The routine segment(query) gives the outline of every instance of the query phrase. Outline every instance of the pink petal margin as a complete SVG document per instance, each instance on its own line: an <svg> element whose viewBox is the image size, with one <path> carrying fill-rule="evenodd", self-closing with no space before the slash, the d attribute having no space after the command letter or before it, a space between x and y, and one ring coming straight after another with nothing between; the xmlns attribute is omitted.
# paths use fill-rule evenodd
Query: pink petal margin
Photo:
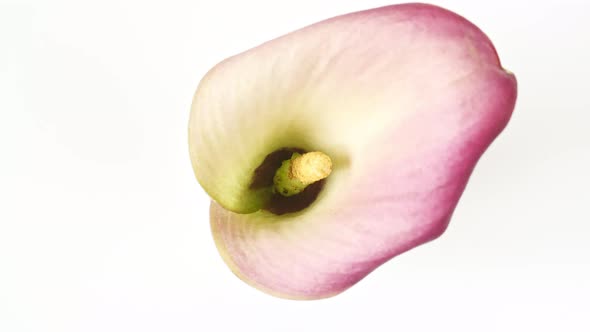
<svg viewBox="0 0 590 332"><path fill-rule="evenodd" d="M481 155L507 124L515 104L517 91L515 77L501 68L496 52L488 38L477 28L460 16L435 6L419 4L409 4L384 7L338 17L318 24L364 19L381 21L384 29L400 24L429 29L438 39L456 42L467 35L478 43L473 44L472 57L464 62L473 68L456 80L446 83L444 87L416 102L413 109L392 130L374 138L366 149L367 158L351 165L353 176L327 184L334 187L319 199L329 203L315 205L297 215L273 218L266 212L236 214L213 202L211 206L211 227L216 244L223 258L237 276L254 287L276 296L295 299L317 299L335 295L355 284L376 268L393 257L439 236L444 232L472 171Z"/></svg>

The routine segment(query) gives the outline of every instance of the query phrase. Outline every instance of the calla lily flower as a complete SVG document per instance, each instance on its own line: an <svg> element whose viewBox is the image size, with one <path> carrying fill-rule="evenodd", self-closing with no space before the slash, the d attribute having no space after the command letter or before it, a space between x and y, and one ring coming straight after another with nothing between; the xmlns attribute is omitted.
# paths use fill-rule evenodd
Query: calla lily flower
<svg viewBox="0 0 590 332"><path fill-rule="evenodd" d="M475 165L484 151L508 123L516 100L516 80L513 74L503 69L493 45L483 32L461 16L435 6L420 3L390 6L338 16L295 31L225 60L211 69L201 81L193 101L189 129L190 155L197 180L211 197L210 220L214 240L222 257L233 272L248 284L275 296L294 299L314 299L332 296L347 289L392 257L436 238L444 232Z"/></svg>

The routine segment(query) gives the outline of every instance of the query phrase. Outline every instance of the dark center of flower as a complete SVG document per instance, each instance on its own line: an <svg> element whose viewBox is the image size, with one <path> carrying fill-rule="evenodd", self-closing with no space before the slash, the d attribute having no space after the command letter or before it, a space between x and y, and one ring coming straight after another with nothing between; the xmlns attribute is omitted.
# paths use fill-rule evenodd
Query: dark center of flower
<svg viewBox="0 0 590 332"><path fill-rule="evenodd" d="M289 196L285 196L286 193L279 193L274 190L270 198L262 209L269 211L274 214L279 215L301 211L313 203L322 189L325 183L325 179L323 179L308 185L299 193ZM258 166L254 172L250 189L255 190L266 188L271 188L274 184L273 179L284 161L291 159L294 153L304 155L306 151L299 148L282 148L267 155L263 162Z"/></svg>

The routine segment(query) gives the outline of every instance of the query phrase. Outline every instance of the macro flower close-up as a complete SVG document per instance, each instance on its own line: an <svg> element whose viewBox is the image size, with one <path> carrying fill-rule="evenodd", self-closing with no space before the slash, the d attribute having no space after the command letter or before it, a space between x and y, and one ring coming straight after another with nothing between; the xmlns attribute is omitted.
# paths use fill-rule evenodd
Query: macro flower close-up
<svg viewBox="0 0 590 332"><path fill-rule="evenodd" d="M189 128L190 157L197 180L211 198L210 220L213 237L223 259L235 274L250 285L275 296L294 299L317 299L339 294L397 255L438 237L444 232L478 159L509 122L516 101L517 85L515 76L503 67L492 43L480 29L461 16L436 6L423 4L401 4L342 15L302 28L222 61L208 72L201 81L193 100Z"/></svg>
<svg viewBox="0 0 590 332"><path fill-rule="evenodd" d="M529 332L588 332L590 288L590 172L590 103L587 80L590 73L590 0L501 1L439 0L430 4L374 0L196 0L142 1L0 0L0 326L0 332L333 332Z"/></svg>

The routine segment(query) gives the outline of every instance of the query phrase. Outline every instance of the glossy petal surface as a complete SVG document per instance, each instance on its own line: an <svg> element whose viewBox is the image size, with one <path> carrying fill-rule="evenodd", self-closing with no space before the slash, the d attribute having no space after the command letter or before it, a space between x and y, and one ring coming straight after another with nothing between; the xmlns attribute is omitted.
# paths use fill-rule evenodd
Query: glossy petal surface
<svg viewBox="0 0 590 332"><path fill-rule="evenodd" d="M290 298L319 298L334 295L351 286L381 264L398 254L436 237L444 231L472 170L482 153L508 122L516 97L515 77L502 69L493 46L480 30L464 19L446 10L428 5L410 4L385 7L346 15L327 20L279 38L220 63L203 80L195 96L190 125L191 158L198 180L215 201L211 207L211 226L220 252L233 271L246 282L275 295ZM334 171L314 204L301 212L279 216L263 211L246 214L259 208L255 193L248 189L253 171L267 154L281 147L297 147L325 152L334 159Z"/></svg>

